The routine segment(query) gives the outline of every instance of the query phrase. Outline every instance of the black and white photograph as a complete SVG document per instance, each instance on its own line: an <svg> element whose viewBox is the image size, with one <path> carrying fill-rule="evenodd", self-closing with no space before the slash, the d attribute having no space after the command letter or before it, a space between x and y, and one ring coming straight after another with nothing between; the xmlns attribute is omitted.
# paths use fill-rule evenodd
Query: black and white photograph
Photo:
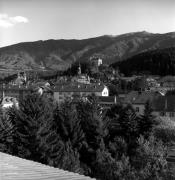
<svg viewBox="0 0 175 180"><path fill-rule="evenodd" d="M175 0L0 0L0 180L175 180Z"/></svg>

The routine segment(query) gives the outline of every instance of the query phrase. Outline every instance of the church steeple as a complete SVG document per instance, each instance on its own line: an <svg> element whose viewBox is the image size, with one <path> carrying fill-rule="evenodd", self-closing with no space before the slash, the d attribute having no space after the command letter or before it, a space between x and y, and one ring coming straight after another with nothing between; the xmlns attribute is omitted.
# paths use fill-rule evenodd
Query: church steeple
<svg viewBox="0 0 175 180"><path fill-rule="evenodd" d="M78 73L78 75L81 75L81 66L79 61Z"/></svg>

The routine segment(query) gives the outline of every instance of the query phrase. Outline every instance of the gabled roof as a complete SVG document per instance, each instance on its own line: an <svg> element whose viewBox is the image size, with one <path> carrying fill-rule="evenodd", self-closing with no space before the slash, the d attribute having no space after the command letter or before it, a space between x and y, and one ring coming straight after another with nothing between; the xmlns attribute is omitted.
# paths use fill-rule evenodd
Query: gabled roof
<svg viewBox="0 0 175 180"><path fill-rule="evenodd" d="M137 104L145 104L148 100L152 102L154 99L154 97L161 96L160 94L156 92L144 91L140 92L136 91L130 91L132 92L128 93L122 102L128 104L126 103Z"/></svg>
<svg viewBox="0 0 175 180"><path fill-rule="evenodd" d="M103 104L111 104L112 102L112 104L116 103L117 100L115 96L98 96L97 99L98 103Z"/></svg>
<svg viewBox="0 0 175 180"><path fill-rule="evenodd" d="M102 92L104 90L105 86L102 84L95 84L97 83L91 84L78 84L74 83L74 84L61 85L57 85L53 90L55 92Z"/></svg>
<svg viewBox="0 0 175 180"><path fill-rule="evenodd" d="M153 101L155 97L160 96L162 95L158 94L160 93L154 92L144 91L146 92L141 92L137 97L133 103L136 104L144 104L148 101L152 101L151 102Z"/></svg>
<svg viewBox="0 0 175 180"><path fill-rule="evenodd" d="M82 175L80 175L76 173L66 171L41 164L33 161L27 160L10 155L3 153L0 152L0 179L5 180L42 180L40 179L45 180L91 180L92 178Z"/></svg>

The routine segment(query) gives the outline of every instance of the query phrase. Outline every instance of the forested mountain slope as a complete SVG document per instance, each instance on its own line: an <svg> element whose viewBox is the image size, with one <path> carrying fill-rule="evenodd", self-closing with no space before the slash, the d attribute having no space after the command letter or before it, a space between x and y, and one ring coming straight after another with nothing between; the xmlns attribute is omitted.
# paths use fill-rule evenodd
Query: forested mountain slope
<svg viewBox="0 0 175 180"><path fill-rule="evenodd" d="M139 53L144 52L149 50L166 48L175 46L175 33L159 34L154 34L143 31L143 32L130 33L117 36L102 36L94 38L79 40L51 40L31 42L26 42L0 48L0 68L17 69L63 69L68 67L72 62L79 61L88 61L91 56L97 55L102 58L104 63L111 64L118 61L121 61Z"/></svg>

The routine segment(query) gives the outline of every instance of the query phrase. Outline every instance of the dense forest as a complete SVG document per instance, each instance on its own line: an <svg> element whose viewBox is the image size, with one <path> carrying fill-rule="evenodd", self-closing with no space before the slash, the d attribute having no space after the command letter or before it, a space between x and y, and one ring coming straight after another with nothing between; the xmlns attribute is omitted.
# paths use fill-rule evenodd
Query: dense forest
<svg viewBox="0 0 175 180"><path fill-rule="evenodd" d="M112 67L116 68L117 67L119 68L121 72L128 76L128 75L137 74L149 74L165 76L166 75L175 75L175 47L170 47L172 48L160 49L141 53L130 58L124 61L113 64Z"/></svg>
<svg viewBox="0 0 175 180"><path fill-rule="evenodd" d="M131 105L124 107L120 105L116 105L107 110L99 106L96 102L96 97L89 97L88 102L80 98L78 102L67 101L59 105L51 99L33 94L29 94L24 100L19 102L19 108L12 107L0 116L0 151L21 157L66 170L94 177L100 180L142 180L153 179L158 180L162 179L167 180L174 177L167 165L166 157L167 151L166 147L171 143L175 136L175 132L171 123L164 122L155 118L152 114L151 104L148 101L145 106L145 113L141 116L137 116Z"/></svg>

